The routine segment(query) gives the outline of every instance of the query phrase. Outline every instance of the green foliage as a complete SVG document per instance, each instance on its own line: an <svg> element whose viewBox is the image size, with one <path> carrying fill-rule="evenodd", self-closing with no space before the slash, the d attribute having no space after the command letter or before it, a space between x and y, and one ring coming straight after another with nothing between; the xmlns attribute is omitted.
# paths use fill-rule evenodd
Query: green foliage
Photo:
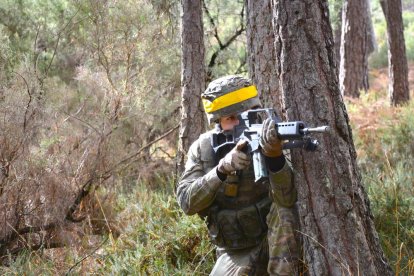
<svg viewBox="0 0 414 276"><path fill-rule="evenodd" d="M9 56L8 65L10 71L17 67L20 61L26 58L37 64L38 68L42 73L51 70L50 66L54 59L56 54L60 58L60 51L56 52L58 48L66 48L71 42L71 34L75 37L77 36L76 29L80 24L75 25L71 24L75 14L77 12L74 6L69 4L68 0L60 0L56 1L48 0L44 1L22 0L20 1L0 0L0 24L3 28L3 32L8 36L10 43L10 47L13 55ZM69 26L70 32L67 31Z"/></svg>
<svg viewBox="0 0 414 276"><path fill-rule="evenodd" d="M329 10L330 20L332 27L333 30L335 30L341 26L341 16L340 12L343 4L343 0L329 0L328 2L329 6Z"/></svg>
<svg viewBox="0 0 414 276"><path fill-rule="evenodd" d="M368 191L376 227L384 250L394 267L395 271L407 275L413 271L414 251L414 193L413 189L414 171L414 120L412 120L412 111L414 107L414 100L409 105L405 106L394 112L389 108L377 109L376 114L379 119L375 122L370 122L368 112L366 117L369 128L365 129L356 129L355 138L357 147L363 182ZM363 108L359 107L355 112L362 112Z"/></svg>
<svg viewBox="0 0 414 276"><path fill-rule="evenodd" d="M59 272L56 267L52 260L50 260L39 258L39 254L31 252L26 250L20 253L14 260L10 260L10 266L0 266L0 274L5 276L18 275L25 275L29 276L42 275L50 275L50 276L58 274Z"/></svg>
<svg viewBox="0 0 414 276"><path fill-rule="evenodd" d="M377 48L375 52L370 55L369 60L370 67L375 68L379 68L386 67L388 62L388 57L387 34L387 30L385 18L379 2L380 1L376 0L371 2L371 6L372 18L375 36L377 44Z"/></svg>
<svg viewBox="0 0 414 276"><path fill-rule="evenodd" d="M370 55L369 62L371 68L379 68L386 67L388 63L388 56L387 33L387 28L385 18L382 10L378 0L372 2L372 17L375 35L377 43L377 49L374 53ZM403 12L404 35L406 48L406 53L408 61L414 61L414 12L407 10Z"/></svg>
<svg viewBox="0 0 414 276"><path fill-rule="evenodd" d="M404 11L403 13L404 27L404 32L406 49L407 59L410 61L414 61L414 11Z"/></svg>
<svg viewBox="0 0 414 276"><path fill-rule="evenodd" d="M0 125L0 164L3 173L0 182L0 195L12 202L9 211L19 217L12 227L43 227L43 223L58 224L65 222L66 211L86 184L85 190L92 191L98 186L109 185L131 185L130 179L144 179L150 183L154 178L154 169L159 174L170 173L175 153L176 140L174 133L150 147L144 147L177 124L180 100L179 39L176 35L177 23L155 11L150 1L68 1L0 0L0 111L2 118ZM6 194L11 190L19 194L21 190L9 188L24 186L20 201L12 200L13 196ZM51 204L44 200L56 195L57 199ZM27 245L22 242L12 250L18 250ZM22 262L35 260L30 256ZM93 218L87 221L94 223L98 220ZM44 239L38 239L36 243L41 244ZM65 196L67 191L72 196ZM24 216L30 216L31 221Z"/></svg>
<svg viewBox="0 0 414 276"><path fill-rule="evenodd" d="M178 20L172 20L161 12L155 11L153 5L147 1L68 1L0 0L0 79L2 83L2 96L13 97L24 105L37 106L44 116L34 123L42 126L40 141L34 147L32 152L38 152L37 147L49 149L52 144L48 142L56 139L56 149L71 142L85 141L85 136L92 133L96 135L105 133L105 147L111 154L115 163L178 124L180 99L179 40L177 29ZM172 157L171 149L176 143L173 134L155 147L161 151L170 152ZM25 109L21 108L14 117L19 119L29 115L25 115ZM138 170L127 167L121 172L136 174ZM154 5L160 9L165 8L164 2L154 1ZM167 8L172 12L176 12L171 2ZM150 155L144 162L152 161Z"/></svg>
<svg viewBox="0 0 414 276"><path fill-rule="evenodd" d="M229 74L247 74L247 65L246 61L247 57L246 40L245 26L246 14L243 1L229 1L209 0L204 2L215 25L212 24L208 15L204 12L203 21L204 19L204 31L206 35L206 64L209 65L213 53L218 53L217 59L214 66L211 68L212 72L212 79ZM226 44L229 40L229 39L235 35L237 30L243 30L239 36L225 49L221 49L215 33L216 31L222 45Z"/></svg>
<svg viewBox="0 0 414 276"><path fill-rule="evenodd" d="M107 252L105 259L105 265L98 271L103 274L162 275L186 275L190 274L203 275L208 274L213 263L214 251L208 240L204 222L195 216L188 216L182 213L172 193L172 186L167 190L150 190L144 186L139 186L132 195L120 195L120 200L128 203L124 210L119 214L126 226L125 231L112 246L106 248Z"/></svg>
<svg viewBox="0 0 414 276"><path fill-rule="evenodd" d="M376 51L370 55L369 60L370 68L382 68L387 66L388 62L387 28L385 18L379 2L379 0L371 1L371 8L373 24L377 46ZM405 39L406 51L408 61L414 61L414 11L408 9L403 11L404 35ZM334 31L340 24L340 17L339 12L342 6L343 2L342 0L329 0L330 20ZM405 0L407 7L411 5Z"/></svg>

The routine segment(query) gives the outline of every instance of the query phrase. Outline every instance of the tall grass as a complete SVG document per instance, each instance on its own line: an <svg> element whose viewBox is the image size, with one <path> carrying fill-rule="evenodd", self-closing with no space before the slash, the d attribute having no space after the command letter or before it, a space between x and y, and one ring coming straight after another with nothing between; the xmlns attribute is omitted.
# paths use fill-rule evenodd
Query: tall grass
<svg viewBox="0 0 414 276"><path fill-rule="evenodd" d="M354 134L356 146L358 153L358 161L361 169L363 182L368 192L374 217L375 224L385 253L393 266L396 275L414 275L414 121L413 117L414 101L403 107L393 108L383 105L377 106L369 101L360 101L358 107L354 106L350 108L352 117L363 116L364 122L360 121L358 125L354 125Z"/></svg>

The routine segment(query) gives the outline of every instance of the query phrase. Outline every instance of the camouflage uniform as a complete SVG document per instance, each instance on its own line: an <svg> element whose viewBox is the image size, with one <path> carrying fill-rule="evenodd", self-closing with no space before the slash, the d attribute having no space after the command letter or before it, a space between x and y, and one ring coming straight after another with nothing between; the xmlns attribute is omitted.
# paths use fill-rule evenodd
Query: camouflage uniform
<svg viewBox="0 0 414 276"><path fill-rule="evenodd" d="M198 140L193 143L188 153L188 158L185 169L177 188L177 199L184 212L189 215L197 214L206 220L211 241L217 246L217 261L210 275L268 275L293 275L298 257L298 252L294 234L296 220L293 214L293 207L296 201L296 191L291 180L292 174L289 166L283 156L278 158L282 168L276 172L269 171L269 180L259 183L255 183L252 165L239 175L229 175L225 181L221 181L217 173L215 156L210 141L212 133L221 133L220 127L216 126L216 128L200 136ZM237 195L228 196L228 189L233 190L236 184Z"/></svg>

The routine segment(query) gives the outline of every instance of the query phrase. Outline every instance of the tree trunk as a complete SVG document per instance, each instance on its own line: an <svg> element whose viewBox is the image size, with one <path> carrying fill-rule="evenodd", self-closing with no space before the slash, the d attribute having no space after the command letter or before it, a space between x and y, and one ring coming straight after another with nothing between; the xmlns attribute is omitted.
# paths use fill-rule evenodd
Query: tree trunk
<svg viewBox="0 0 414 276"><path fill-rule="evenodd" d="M381 0L381 5L387 22L388 50L388 60L390 81L389 84L389 95L391 104L395 106L405 103L409 101L408 67L407 62L405 44L402 15L401 0L394 0L390 1L386 0Z"/></svg>
<svg viewBox="0 0 414 276"><path fill-rule="evenodd" d="M180 133L178 160L178 171L181 172L184 167L184 163L185 155L189 148L192 142L196 140L205 129L206 121L200 96L205 88L205 75L204 54L205 50L203 36L202 11L201 0L182 0L181 30L182 66L181 75L182 97L181 107L182 111Z"/></svg>
<svg viewBox="0 0 414 276"><path fill-rule="evenodd" d="M308 0L302 1L272 0L275 46L278 62L278 72L287 120L303 120L311 126L322 125L330 125L331 133L318 136L321 144L317 152L307 152L299 150L292 150L292 162L295 174L294 182L298 190L298 208L304 245L304 252L310 275L392 275L391 269L384 257L374 225L367 195L362 185L360 173L357 167L355 150L347 112L338 85L335 64L333 35L329 20L328 6L326 0Z"/></svg>
<svg viewBox="0 0 414 276"><path fill-rule="evenodd" d="M276 59L274 46L274 34L272 30L272 20L271 1L269 0L260 1L248 0L247 3L247 41L248 55L249 73L260 94L260 98L264 106L269 107L275 107L279 116L281 115L281 105L279 83L277 76L277 65L275 66Z"/></svg>
<svg viewBox="0 0 414 276"><path fill-rule="evenodd" d="M366 92L369 88L368 75L368 56L375 48L373 30L370 13L370 6L368 0L345 0L342 10L342 32L340 54L341 54L339 76L341 93L344 95L356 98L360 96L360 90L365 90Z"/></svg>

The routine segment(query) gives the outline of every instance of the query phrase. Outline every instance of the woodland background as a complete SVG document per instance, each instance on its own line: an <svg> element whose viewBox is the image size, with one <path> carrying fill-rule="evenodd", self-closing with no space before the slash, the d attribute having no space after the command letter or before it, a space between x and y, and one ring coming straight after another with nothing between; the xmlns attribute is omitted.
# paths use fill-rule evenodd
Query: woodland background
<svg viewBox="0 0 414 276"><path fill-rule="evenodd" d="M159 0L86 1L50 0L0 0L0 215L1 221L0 236L1 274L19 274L112 273L149 274L162 275L187 274L208 275L214 261L214 249L209 243L203 223L199 218L186 216L179 209L174 196L174 188L177 178L176 160L181 98L180 51L180 2ZM413 100L402 106L392 107L388 100L387 46L386 23L378 0L372 0L371 7L377 48L369 57L369 71L370 89L358 98L345 98L358 154L358 160L383 248L396 274L414 275L414 139ZM204 4L204 25L208 79L227 74L248 74L243 1L228 1L206 0ZM414 1L403 0L403 15L411 94L413 99L414 69ZM332 26L339 22L338 10L342 2L331 0L330 5ZM216 39L227 41L235 35L235 30L240 32L225 48Z"/></svg>

